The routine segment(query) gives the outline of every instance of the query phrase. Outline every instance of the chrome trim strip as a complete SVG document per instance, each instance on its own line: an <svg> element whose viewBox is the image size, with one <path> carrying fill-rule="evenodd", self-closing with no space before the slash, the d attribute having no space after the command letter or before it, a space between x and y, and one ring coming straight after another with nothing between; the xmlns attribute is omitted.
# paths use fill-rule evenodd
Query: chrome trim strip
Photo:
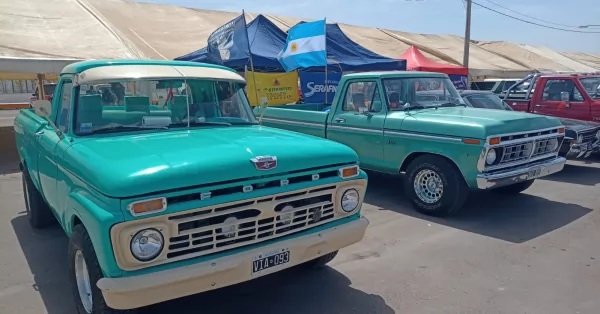
<svg viewBox="0 0 600 314"><path fill-rule="evenodd" d="M541 155L530 159L529 157L524 162L523 160L511 163L503 164L491 167L489 167L485 168L485 172L488 172L500 169L513 167L527 163L533 162L544 159L552 157L554 157L558 154L556 152L552 152L552 153Z"/></svg>
<svg viewBox="0 0 600 314"><path fill-rule="evenodd" d="M310 126L315 126L321 128L325 128L325 126L320 124L307 122L297 121L289 120L285 119L281 119L265 118L263 116L262 120L265 121L273 122L286 123L297 125Z"/></svg>
<svg viewBox="0 0 600 314"><path fill-rule="evenodd" d="M526 138L513 140L508 141L500 142L500 144L492 145L489 147L494 148L508 146L509 146L521 143L535 141L548 138L556 138L560 136L559 133L551 133L553 134L549 134ZM495 136L498 137L500 136Z"/></svg>
<svg viewBox="0 0 600 314"><path fill-rule="evenodd" d="M418 138L423 139L438 140L454 142L462 142L462 138L455 138L439 136L421 134L415 133L392 131L384 129L384 136L389 134L390 135L402 136L407 137Z"/></svg>
<svg viewBox="0 0 600 314"><path fill-rule="evenodd" d="M348 130L361 132L378 134L382 134L384 132L381 130L370 129L360 128L350 127L335 125L329 125L328 128L329 129Z"/></svg>
<svg viewBox="0 0 600 314"><path fill-rule="evenodd" d="M514 135L533 133L538 132L542 132L556 129L557 130L561 128L565 128L565 126L559 126L550 128L543 129L527 131L524 131L512 133L500 134L492 135L487 137L487 141L488 143L490 138L509 136ZM558 133L557 133L555 134L560 134ZM529 138L527 139L532 139L530 138Z"/></svg>

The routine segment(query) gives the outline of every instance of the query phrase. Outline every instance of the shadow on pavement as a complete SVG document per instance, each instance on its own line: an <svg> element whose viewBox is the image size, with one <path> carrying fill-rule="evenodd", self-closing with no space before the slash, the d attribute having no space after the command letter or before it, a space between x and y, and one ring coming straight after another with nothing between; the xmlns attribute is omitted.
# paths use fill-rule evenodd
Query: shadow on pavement
<svg viewBox="0 0 600 314"><path fill-rule="evenodd" d="M369 185L365 202L385 210L391 210L403 214L474 233L516 243L522 243L538 237L568 224L591 212L590 209L574 204L566 204L527 194L519 194L508 197L491 192L480 192L472 193L468 202L462 210L452 216L442 218L427 216L416 211L405 197L402 186L402 178L369 172Z"/></svg>
<svg viewBox="0 0 600 314"><path fill-rule="evenodd" d="M19 172L19 157L16 148L14 131L13 131L12 127L0 127L0 175L9 174Z"/></svg>
<svg viewBox="0 0 600 314"><path fill-rule="evenodd" d="M71 287L68 279L67 256L67 248L68 240L63 231L60 227L55 226L42 230L32 230L25 215L21 215L13 219L11 223L25 257L34 279L34 289L39 292L48 314L76 314L72 296Z"/></svg>
<svg viewBox="0 0 600 314"><path fill-rule="evenodd" d="M600 168L584 166L582 165L566 164L563 170L559 172L549 176L538 179L542 180L584 185L592 186L600 184ZM600 159L599 161L596 163L600 163Z"/></svg>
<svg viewBox="0 0 600 314"><path fill-rule="evenodd" d="M155 314L172 313L183 314L210 313L230 314L245 313L277 314L284 313L288 314L303 313L325 314L342 313L372 313L391 314L395 311L386 304L383 298L377 295L368 294L350 287L351 281L342 274L332 268L328 267L316 270L306 270L296 267L251 281L213 291L184 298L149 307L143 310L141 314Z"/></svg>
<svg viewBox="0 0 600 314"><path fill-rule="evenodd" d="M395 312L386 304L383 298L377 295L368 294L350 287L351 281L342 274L330 267L316 270L304 270L297 267L241 284L175 300L140 309L140 314L161 314L170 313L185 314L208 313L259 313L263 314L274 313L284 313L288 314L301 313L329 314L336 313L374 313L391 314ZM34 230L29 226L26 216L19 216L10 221L35 280L34 288L40 293L48 314L76 314L68 274L66 257L68 240L59 226L40 231Z"/></svg>

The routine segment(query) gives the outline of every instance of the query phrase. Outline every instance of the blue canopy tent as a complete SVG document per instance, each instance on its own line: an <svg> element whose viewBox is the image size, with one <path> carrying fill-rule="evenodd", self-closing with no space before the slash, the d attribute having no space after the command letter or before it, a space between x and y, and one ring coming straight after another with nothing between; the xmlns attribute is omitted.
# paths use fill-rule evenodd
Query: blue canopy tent
<svg viewBox="0 0 600 314"><path fill-rule="evenodd" d="M381 71L406 70L406 60L388 58L375 53L359 45L346 36L337 24L327 24L326 32L328 64L328 72L339 72L341 67L342 72L355 71ZM254 69L259 72L280 72L284 71L277 58L286 43L287 34L280 29L267 18L259 14L254 20L247 25L248 36ZM221 63L212 59L206 47L175 59L176 60L210 63ZM242 58L225 60L224 65L243 72L245 66L250 67L250 59L245 56ZM310 71L324 71L324 67L318 67L303 70Z"/></svg>
<svg viewBox="0 0 600 314"><path fill-rule="evenodd" d="M247 30L253 64L256 71L263 72L278 72L283 71L277 57L282 48L285 44L287 35L267 18L262 15L258 15L254 20L247 24ZM175 60L199 62L210 63L219 63L219 61L212 60L206 47L193 52L175 59ZM222 64L238 71L243 71L246 65L250 71L250 61L248 57L238 59L229 59Z"/></svg>

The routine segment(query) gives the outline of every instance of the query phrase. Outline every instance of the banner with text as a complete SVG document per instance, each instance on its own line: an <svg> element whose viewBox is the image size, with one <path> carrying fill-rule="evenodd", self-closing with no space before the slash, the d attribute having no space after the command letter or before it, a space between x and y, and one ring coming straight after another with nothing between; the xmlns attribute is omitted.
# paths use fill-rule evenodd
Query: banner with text
<svg viewBox="0 0 600 314"><path fill-rule="evenodd" d="M261 73L248 71L246 75L247 86L246 89L251 106L257 106L256 99L256 93L258 93L258 101L260 102L261 97L267 97L269 106L295 103L299 100L298 87L298 76L297 72L281 73ZM256 89L254 85L254 77L256 80Z"/></svg>
<svg viewBox="0 0 600 314"><path fill-rule="evenodd" d="M325 99L326 95L325 90L325 72L299 72L302 94L304 99L304 103L331 103L334 97L340 80L342 75L341 73L329 72L327 76L327 90L328 88L327 96L327 100Z"/></svg>
<svg viewBox="0 0 600 314"><path fill-rule="evenodd" d="M467 76L461 75L449 74L448 76L454 85L456 89L460 90L464 90L468 89L467 86Z"/></svg>

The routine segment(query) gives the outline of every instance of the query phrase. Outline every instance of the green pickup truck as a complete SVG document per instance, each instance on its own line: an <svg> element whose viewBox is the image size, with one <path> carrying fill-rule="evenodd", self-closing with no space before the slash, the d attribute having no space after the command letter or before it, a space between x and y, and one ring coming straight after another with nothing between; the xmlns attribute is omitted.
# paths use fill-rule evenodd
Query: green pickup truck
<svg viewBox="0 0 600 314"><path fill-rule="evenodd" d="M245 80L231 69L204 64L170 61L112 60L74 63L63 69L52 102L40 100L33 103L34 109L22 110L15 120L14 126L21 167L27 216L33 228L42 228L58 222L69 238L68 266L78 313L109 314L137 308L254 279L295 265L322 266L334 258L338 250L363 239L368 222L360 213L367 182L366 174L359 168L357 154L346 146L326 140L258 125L244 92Z"/></svg>
<svg viewBox="0 0 600 314"><path fill-rule="evenodd" d="M445 215L456 211L462 207L471 189L485 190L490 189L511 193L518 193L530 187L536 178L542 177L562 170L566 160L557 155L564 137L565 128L558 119L554 118L517 112L489 110L467 107L446 74L421 72L371 72L346 75L341 80L331 107L324 104L303 104L264 108L255 108L255 112L265 125L326 138L352 147L359 155L362 168L379 172L394 174L406 173L405 192L417 209L429 215Z"/></svg>

